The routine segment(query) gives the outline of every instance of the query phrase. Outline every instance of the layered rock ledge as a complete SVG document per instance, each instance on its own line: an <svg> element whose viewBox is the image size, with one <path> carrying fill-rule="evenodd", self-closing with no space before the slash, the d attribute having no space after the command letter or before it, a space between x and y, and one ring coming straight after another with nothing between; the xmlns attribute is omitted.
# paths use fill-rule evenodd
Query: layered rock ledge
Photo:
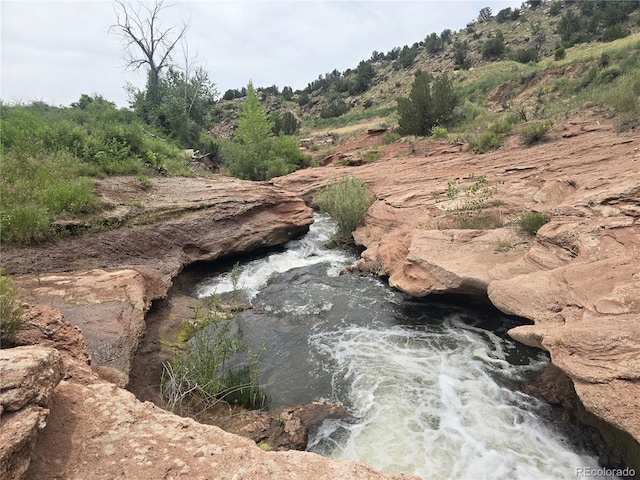
<svg viewBox="0 0 640 480"><path fill-rule="evenodd" d="M303 200L273 185L218 177L211 179L154 179L151 190L144 190L135 179L110 179L100 182L101 200L110 207L98 218L92 219L93 228L102 224L103 230L46 247L3 251L3 264L30 303L25 314L26 326L20 331L17 343L26 346L0 350L0 397L2 424L0 431L1 479L108 478L184 478L205 479L272 478L365 479L409 477L382 474L356 461L334 461L306 452L265 452L249 439L169 413L148 402L142 402L126 389L133 356L145 331L145 314L153 300L163 298L177 273L187 264L274 246L304 233L314 218ZM60 227L75 231L89 226L70 220Z"/></svg>
<svg viewBox="0 0 640 480"><path fill-rule="evenodd" d="M441 293L486 295L499 310L533 320L533 325L514 328L509 334L518 341L547 350L553 363L569 376L586 410L633 438L626 453L627 459L640 458L640 309L640 140L636 133L618 134L605 119L592 116L572 119L552 130L549 142L524 148L515 137L501 150L479 156L465 151L462 145L403 139L388 147L376 147L381 154L376 162L357 167L332 166L297 172L276 183L309 199L318 188L341 176L355 176L367 183L377 199L353 236L365 249L357 268L389 278L389 284L415 297ZM501 216L505 227L491 230L461 230L455 228L455 203L447 195L449 181L458 181L462 192L482 175L486 176L489 186L498 189L485 208ZM530 211L551 213L551 220L534 236L521 231L515 223L518 215ZM363 154L380 140L360 137L338 147L337 153Z"/></svg>
<svg viewBox="0 0 640 480"><path fill-rule="evenodd" d="M101 181L98 188L105 212L89 221L97 232L65 240L58 245L3 251L3 268L14 277L28 302L49 305L60 309L68 321L81 329L94 366L102 367L103 374L123 387L127 384L133 358L145 329L145 314L154 300L164 298L176 275L187 265L197 261L209 261L230 255L236 255L281 244L306 232L313 220L311 209L298 197L268 183L252 183L224 177L208 178L153 178L151 188L145 189L136 178L112 178ZM69 220L63 226L69 230L82 230L90 225Z"/></svg>

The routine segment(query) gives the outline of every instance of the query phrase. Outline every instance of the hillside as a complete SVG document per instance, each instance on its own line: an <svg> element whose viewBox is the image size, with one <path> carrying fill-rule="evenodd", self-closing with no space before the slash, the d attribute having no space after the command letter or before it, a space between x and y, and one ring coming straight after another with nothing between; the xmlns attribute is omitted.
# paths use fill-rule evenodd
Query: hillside
<svg viewBox="0 0 640 480"><path fill-rule="evenodd" d="M626 16L619 16L607 21L600 19L591 33L579 38L568 38L561 25L565 19L584 18L583 7L573 2L544 2L538 8L524 8L497 12L489 18L470 21L465 29L455 32L430 33L410 46L397 47L385 54L373 52L372 57L344 72L335 71L320 75L303 90L297 92L288 100L273 88L262 89L263 101L270 113L292 112L301 122L300 137L324 134L344 127L362 124L363 129L378 126L393 128L397 126L397 96L408 96L416 71L421 70L436 75L443 73L452 74L465 99L464 107L473 110L473 116L461 125L454 126L453 131L466 132L482 129L497 113L520 112L523 108L541 117L541 106L546 106L545 116L563 113L587 101L607 105L607 99L591 99L585 90L600 73L599 82L610 84L620 73L639 66L627 64L640 47L640 9L635 8ZM214 116L216 120L210 130L213 135L227 138L231 135L242 98L218 101ZM338 103L346 112L333 117L331 110ZM501 34L504 44L491 50L490 45ZM359 82L364 77L367 89L360 91ZM606 34L612 29L620 33L616 35ZM464 52L464 61L459 61L460 51ZM535 57L536 61L526 61Z"/></svg>

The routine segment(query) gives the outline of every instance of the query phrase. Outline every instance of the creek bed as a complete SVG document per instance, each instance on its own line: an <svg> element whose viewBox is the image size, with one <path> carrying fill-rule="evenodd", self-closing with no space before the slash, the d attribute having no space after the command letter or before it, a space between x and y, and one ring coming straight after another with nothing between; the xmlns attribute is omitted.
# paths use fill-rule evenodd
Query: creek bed
<svg viewBox="0 0 640 480"><path fill-rule="evenodd" d="M244 342L260 354L260 383L271 400L271 407L321 401L342 404L358 421L328 420L310 433L309 450L328 457L359 459L380 470L407 473L430 479L461 478L527 478L546 479L575 478L578 468L598 469L597 459L576 449L567 437L548 422L548 405L518 391L517 386L548 363L548 357L539 351L516 343L505 334L517 321L489 308L465 307L455 303L411 298L393 290L376 278L339 274L342 267L352 264L357 258L347 251L324 248L335 226L327 217L319 215L309 233L280 251L241 264L234 280L229 272L212 275L199 282L195 290L200 297L228 292L239 286L246 292L254 309L240 314L237 320Z"/></svg>

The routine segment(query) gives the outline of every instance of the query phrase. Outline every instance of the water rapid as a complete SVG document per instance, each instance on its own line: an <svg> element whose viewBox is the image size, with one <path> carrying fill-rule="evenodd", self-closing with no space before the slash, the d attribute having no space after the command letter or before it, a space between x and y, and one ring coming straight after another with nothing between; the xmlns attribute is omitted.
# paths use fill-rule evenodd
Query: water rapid
<svg viewBox="0 0 640 480"><path fill-rule="evenodd" d="M549 479L576 478L576 468L599 468L595 458L575 451L568 439L545 420L546 405L510 387L544 366L548 360L538 351L514 343L505 334L514 321L493 311L469 309L433 301L418 301L396 292L377 279L339 274L341 268L355 261L353 254L323 247L335 227L328 217L318 216L308 235L289 243L284 251L242 264L235 280L229 272L203 280L196 289L199 296L233 291L234 285L244 287L255 310L240 314L237 323L246 343L261 354L260 379L274 406L298 404L321 400L344 405L357 421L328 420L311 433L308 450L330 457L360 459L378 470L407 473L430 479Z"/></svg>

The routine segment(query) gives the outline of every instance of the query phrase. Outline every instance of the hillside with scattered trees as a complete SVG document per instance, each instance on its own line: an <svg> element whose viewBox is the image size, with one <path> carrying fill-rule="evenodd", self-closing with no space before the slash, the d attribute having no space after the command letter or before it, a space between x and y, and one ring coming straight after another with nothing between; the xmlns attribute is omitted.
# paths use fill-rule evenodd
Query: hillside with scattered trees
<svg viewBox="0 0 640 480"><path fill-rule="evenodd" d="M209 175L220 173L250 180L265 180L314 165L330 153L342 130L375 128L386 131L385 143L406 136L448 138L479 154L500 147L511 134L529 130L533 141L542 141L555 118L588 105L614 117L620 130L637 129L640 116L640 1L531 1L495 12L488 6L481 9L477 17L459 31L427 32L412 45L398 46L385 53L375 51L351 69L324 73L297 92L290 87L243 85L220 94L204 69L190 55L183 36L189 25L158 31L149 26L169 6L160 1L135 8L118 1L118 14L111 31L122 40L131 68L143 68L148 74L145 89L128 88L130 107L121 109L99 95L85 95L68 107L55 107L41 103L1 105L2 198L0 208L0 231L2 243L18 245L51 241L71 233L64 228L65 219L92 214L102 209L91 187L96 178L114 175L132 175L145 187L154 175Z"/></svg>

